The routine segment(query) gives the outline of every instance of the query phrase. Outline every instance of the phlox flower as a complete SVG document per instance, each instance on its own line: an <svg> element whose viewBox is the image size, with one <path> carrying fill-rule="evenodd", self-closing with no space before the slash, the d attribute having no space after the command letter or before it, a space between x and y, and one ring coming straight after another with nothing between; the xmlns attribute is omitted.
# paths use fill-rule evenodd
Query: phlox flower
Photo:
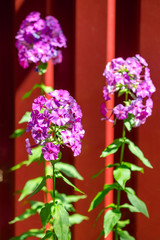
<svg viewBox="0 0 160 240"><path fill-rule="evenodd" d="M122 120L127 118L128 114L128 108L122 105L123 104L118 104L113 110L114 114L115 114L117 119Z"/></svg>
<svg viewBox="0 0 160 240"><path fill-rule="evenodd" d="M64 108L60 109L62 108L59 108L54 111L52 111L52 122L57 125L60 126L62 126L66 124L70 119L70 117L66 110Z"/></svg>
<svg viewBox="0 0 160 240"><path fill-rule="evenodd" d="M46 144L47 145L42 148L42 152L44 155L45 160L49 161L50 160L55 160L59 157L58 156L60 149L60 145L56 145L51 142L50 142Z"/></svg>
<svg viewBox="0 0 160 240"><path fill-rule="evenodd" d="M36 110L40 111L42 108L42 107L46 102L46 98L42 97L44 96L39 96L39 97L35 99L32 105L32 109L35 110Z"/></svg>
<svg viewBox="0 0 160 240"><path fill-rule="evenodd" d="M32 150L29 140L29 138L28 138L24 141L26 141L26 149L29 155L32 155L31 149Z"/></svg>
<svg viewBox="0 0 160 240"><path fill-rule="evenodd" d="M18 50L18 56L20 65L24 68L28 67L30 63L34 63L38 64L42 62L43 63L47 63L51 58L54 64L62 62L62 54L60 49L63 47L66 47L66 38L63 33L60 25L57 19L51 16L48 16L44 19L40 18L40 12L32 12L23 20L19 30L16 36L16 47Z"/></svg>
<svg viewBox="0 0 160 240"><path fill-rule="evenodd" d="M151 79L150 74L150 69L148 68L148 64L145 59L138 54L136 54L135 57L130 57L125 60L122 58L117 58L113 59L110 63L107 63L106 67L103 74L106 79L106 85L103 89L103 94L105 101L110 101L110 95L117 92L119 97L124 94L128 97L124 99L123 104L119 104L112 109L106 109L105 103L101 105L101 112L105 119L110 121L111 116L107 117L109 112L112 111L117 119L122 120L127 119L130 114L134 117L135 127L139 126L145 122L148 116L152 114L153 103L151 98L152 94L156 91L156 89Z"/></svg>
<svg viewBox="0 0 160 240"><path fill-rule="evenodd" d="M49 137L48 132L48 131L47 127L36 125L34 126L33 126L31 131L33 139L34 139L37 144Z"/></svg>
<svg viewBox="0 0 160 240"><path fill-rule="evenodd" d="M32 138L33 138L36 144L43 146L42 151L46 160L53 160L57 159L57 155L60 150L60 145L65 145L70 148L73 152L74 156L77 156L81 151L81 140L84 136L85 132L81 123L82 113L81 109L74 98L70 95L68 91L60 89L61 90L54 90L53 92L49 93L50 97L48 100L46 97L40 96L35 99L32 105L31 117L27 127L26 131L31 131ZM31 149L29 144L29 140L26 140L27 146L26 144L27 150L29 153Z"/></svg>
<svg viewBox="0 0 160 240"><path fill-rule="evenodd" d="M71 131L67 130L63 131L61 133L64 145L65 144L67 144L71 146L74 145L75 139L75 138Z"/></svg>

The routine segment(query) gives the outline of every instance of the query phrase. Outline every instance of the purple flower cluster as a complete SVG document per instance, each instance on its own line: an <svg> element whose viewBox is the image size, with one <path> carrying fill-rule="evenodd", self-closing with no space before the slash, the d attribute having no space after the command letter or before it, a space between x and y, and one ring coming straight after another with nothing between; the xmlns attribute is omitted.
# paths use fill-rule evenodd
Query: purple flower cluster
<svg viewBox="0 0 160 240"><path fill-rule="evenodd" d="M60 48L65 47L66 47L66 39L63 33L60 25L57 19L52 16L47 16L44 21L44 19L40 18L40 13L38 12L31 12L22 22L22 23L16 37L17 41L16 42L16 46L18 50L19 63L23 68L27 68L31 62L39 64L38 63L40 62L45 63L49 61L49 59L52 59L54 64L59 63L62 61L62 54Z"/></svg>
<svg viewBox="0 0 160 240"><path fill-rule="evenodd" d="M31 117L27 127L27 132L31 131L32 138L34 139L35 143L42 146L42 152L46 160L56 160L58 156L60 149L60 145L65 145L69 147L73 152L75 156L79 155L81 151L81 140L84 136L84 131L81 123L82 113L80 107L77 103L75 99L70 95L68 91L59 89L61 90L55 90L49 93L50 97L48 100L46 97L40 96L35 99L32 105ZM30 155L32 147L29 142L29 139L26 139L26 144L27 151Z"/></svg>
<svg viewBox="0 0 160 240"><path fill-rule="evenodd" d="M101 109L102 114L104 115L107 120L111 120L105 116L108 111L111 111L110 117L114 113L116 118L120 120L126 119L130 117L134 118L134 127L137 127L145 123L147 117L149 117L152 113L153 102L151 98L152 94L156 91L155 86L154 86L150 77L150 70L147 63L144 58L143 58L138 54L134 57L130 57L125 60L121 57L114 59L106 65L105 70L103 74L106 78L106 85L103 89L103 96L106 101L110 100L110 95L118 91L118 96L125 94L125 101L123 101L123 104L119 104L112 109L106 109L104 104L102 104Z"/></svg>

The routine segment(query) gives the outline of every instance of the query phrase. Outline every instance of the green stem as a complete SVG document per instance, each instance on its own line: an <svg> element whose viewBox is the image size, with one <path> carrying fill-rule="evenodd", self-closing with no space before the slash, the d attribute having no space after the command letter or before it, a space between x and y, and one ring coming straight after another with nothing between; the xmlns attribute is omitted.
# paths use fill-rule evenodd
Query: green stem
<svg viewBox="0 0 160 240"><path fill-rule="evenodd" d="M55 173L55 165L53 163L52 167L53 165L53 205L55 205L55 182L56 178Z"/></svg>
<svg viewBox="0 0 160 240"><path fill-rule="evenodd" d="M55 206L55 190L56 182L55 169L55 163L52 162L53 170L53 206ZM57 238L55 234L54 233L53 240L56 240Z"/></svg>
<svg viewBox="0 0 160 240"><path fill-rule="evenodd" d="M120 208L120 204L121 192L121 188L122 187L118 186L117 201L117 208L118 212ZM120 162L120 166L121 166L123 161L124 155L125 142L123 142L121 147ZM125 137L125 125L123 124L122 138L124 139ZM117 226L116 224L115 235L115 240L118 240Z"/></svg>
<svg viewBox="0 0 160 240"><path fill-rule="evenodd" d="M120 158L120 167L122 165L124 154L125 142L122 143ZM118 189L117 200L117 208L119 211L120 202L121 190L120 185ZM123 124L122 138L124 139L125 137L125 125Z"/></svg>
<svg viewBox="0 0 160 240"><path fill-rule="evenodd" d="M40 84L43 84L43 75L42 73L40 80ZM41 95L43 95L43 89L42 88L40 89Z"/></svg>
<svg viewBox="0 0 160 240"><path fill-rule="evenodd" d="M121 188L122 187L118 186L117 199L117 208L118 212L120 210L120 206L121 192ZM121 166L123 161L124 155L125 142L123 141L121 148L120 159L120 166ZM126 133L126 132L124 123L123 122L122 137L124 141ZM116 224L115 235L115 240L118 240L117 226ZM129 100L128 99L128 94L126 94L125 97L125 101Z"/></svg>
<svg viewBox="0 0 160 240"><path fill-rule="evenodd" d="M46 163L44 159L44 175L46 178L47 174ZM45 195L45 201L48 202L48 194L46 190ZM46 186L46 188L48 191L47 187L47 183Z"/></svg>

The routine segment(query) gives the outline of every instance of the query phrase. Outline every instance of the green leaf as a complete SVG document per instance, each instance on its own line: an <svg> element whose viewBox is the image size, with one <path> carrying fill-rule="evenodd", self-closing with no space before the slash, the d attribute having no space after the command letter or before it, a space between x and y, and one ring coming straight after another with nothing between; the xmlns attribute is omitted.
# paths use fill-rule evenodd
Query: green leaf
<svg viewBox="0 0 160 240"><path fill-rule="evenodd" d="M130 225L130 220L128 218L127 220L122 220L117 222L119 223L117 224L119 228L123 228L127 226L129 223Z"/></svg>
<svg viewBox="0 0 160 240"><path fill-rule="evenodd" d="M119 184L122 188L124 188L127 181L128 180L129 180L131 176L131 172L130 169L122 167L119 167L113 171L113 174L115 179Z"/></svg>
<svg viewBox="0 0 160 240"><path fill-rule="evenodd" d="M73 206L67 198L67 195L63 193L58 193L57 189L55 193L55 198L59 200L63 205L67 211L69 211L74 212L75 210Z"/></svg>
<svg viewBox="0 0 160 240"><path fill-rule="evenodd" d="M12 224L16 222L24 220L37 213L39 209L41 209L44 203L40 202L34 202L36 203L32 205L35 206L30 208L32 209L26 209L24 213L16 217L11 221L10 220L9 224Z"/></svg>
<svg viewBox="0 0 160 240"><path fill-rule="evenodd" d="M28 160L23 161L18 164L14 166L9 170L14 171L18 169L22 166L24 165L29 166L32 162L37 161L40 159L41 155L41 151L42 147L40 146L37 147L33 149L32 150L32 155L27 155L29 156Z"/></svg>
<svg viewBox="0 0 160 240"><path fill-rule="evenodd" d="M58 172L57 177L61 177L66 183L74 188L74 190L79 192L83 194L85 193L83 192L79 189L66 178L60 173L59 174Z"/></svg>
<svg viewBox="0 0 160 240"><path fill-rule="evenodd" d="M128 168L132 170L130 171L140 171L141 173L145 173L144 172L143 168L129 162L122 162L122 166L128 167Z"/></svg>
<svg viewBox="0 0 160 240"><path fill-rule="evenodd" d="M126 142L128 145L129 150L137 157L141 160L144 165L150 168L153 168L148 159L144 157L144 156L143 152L131 141L132 140L126 139Z"/></svg>
<svg viewBox="0 0 160 240"><path fill-rule="evenodd" d="M19 201L20 201L26 197L28 195L34 192L42 181L43 181L43 177L39 177L32 179L26 182L25 186L24 187L20 196Z"/></svg>
<svg viewBox="0 0 160 240"><path fill-rule="evenodd" d="M32 92L32 90L30 90L24 94L22 98L22 100L26 99L26 98L30 97L30 96Z"/></svg>
<svg viewBox="0 0 160 240"><path fill-rule="evenodd" d="M67 238L69 230L69 215L68 213L63 206L64 205L59 204L54 207L53 220L53 227L56 235L58 239L59 240L67 240Z"/></svg>
<svg viewBox="0 0 160 240"><path fill-rule="evenodd" d="M18 169L24 165L26 165L26 161L27 160L23 161L18 164L17 164L10 169L10 171L14 171Z"/></svg>
<svg viewBox="0 0 160 240"><path fill-rule="evenodd" d="M74 202L77 202L78 200L86 198L86 195L67 195L63 193L59 193L56 191L55 195L56 199L60 200L63 205L67 211L75 212L75 210L72 204L70 203Z"/></svg>
<svg viewBox="0 0 160 240"><path fill-rule="evenodd" d="M31 200L29 202L31 206L31 209L34 209L32 210L37 209L38 214L39 213L41 208L44 206L44 202L37 201Z"/></svg>
<svg viewBox="0 0 160 240"><path fill-rule="evenodd" d="M120 236L120 240L135 240L134 236L133 238L127 231L120 230L122 229L117 229L118 235Z"/></svg>
<svg viewBox="0 0 160 240"><path fill-rule="evenodd" d="M84 199L88 196L84 195L67 195L66 198L67 202L71 203L72 202L76 202L82 199Z"/></svg>
<svg viewBox="0 0 160 240"><path fill-rule="evenodd" d="M45 84L41 84L40 87L45 93L48 93L54 91L54 89L52 87L44 85Z"/></svg>
<svg viewBox="0 0 160 240"><path fill-rule="evenodd" d="M98 240L104 235L104 231L103 229L97 239Z"/></svg>
<svg viewBox="0 0 160 240"><path fill-rule="evenodd" d="M30 97L31 93L37 88L40 87L40 84L35 84L32 88L32 89L27 92L23 95L22 100L26 99L26 98Z"/></svg>
<svg viewBox="0 0 160 240"><path fill-rule="evenodd" d="M111 210L109 210L105 213L104 217L104 221L103 225L105 238L107 237L109 233L113 230L113 227L117 224L121 217L121 213L115 209Z"/></svg>
<svg viewBox="0 0 160 240"><path fill-rule="evenodd" d="M45 227L51 218L51 208L53 207L53 203L46 203L44 207L42 208L40 212L40 216L43 227Z"/></svg>
<svg viewBox="0 0 160 240"><path fill-rule="evenodd" d="M111 154L113 154L118 151L118 150L122 143L122 139L120 138L121 139L116 139L113 141L114 142L110 144L102 153L100 157L105 157Z"/></svg>
<svg viewBox="0 0 160 240"><path fill-rule="evenodd" d="M28 161L27 159L26 162L26 166L29 166L32 162L39 161L39 160L41 156L41 152L42 146L38 146L38 147L32 149L32 155L29 155Z"/></svg>
<svg viewBox="0 0 160 240"><path fill-rule="evenodd" d="M61 162L57 162L55 165L55 169L56 169L63 172L66 176L73 178L76 178L80 180L83 180L83 178L78 172L74 166L66 163Z"/></svg>
<svg viewBox="0 0 160 240"><path fill-rule="evenodd" d="M35 89L38 88L42 89L45 93L48 93L53 91L53 88L49 86L47 86L43 84L35 84L32 88L32 89L27 92L23 95L22 100L26 99L26 98L30 97L30 96Z"/></svg>
<svg viewBox="0 0 160 240"><path fill-rule="evenodd" d="M128 89L126 88L124 88L120 90L119 89L118 96L119 97L125 93L128 93Z"/></svg>
<svg viewBox="0 0 160 240"><path fill-rule="evenodd" d="M105 184L104 186L104 190L103 190L99 192L98 193L92 201L91 203L88 211L91 211L92 210L100 204L104 198L108 193L110 191L114 189L117 189L117 185L118 184L114 183L109 185Z"/></svg>
<svg viewBox="0 0 160 240"><path fill-rule="evenodd" d="M37 236L35 237L40 238L44 237L44 233L42 229L30 229L29 231L25 232L19 236L14 237L9 240L23 240L33 236Z"/></svg>
<svg viewBox="0 0 160 240"><path fill-rule="evenodd" d="M53 236L53 232L49 230L47 230L45 236L40 240L44 240L49 238Z"/></svg>
<svg viewBox="0 0 160 240"><path fill-rule="evenodd" d="M12 224L16 222L24 220L35 214L37 211L37 210L30 209L26 209L26 211L22 214L16 217L11 221L10 220L9 224Z"/></svg>
<svg viewBox="0 0 160 240"><path fill-rule="evenodd" d="M96 223L104 211L106 211L106 209L110 208L114 209L118 206L113 203L112 203L110 204L106 207L102 209L96 218L95 223L96 225Z"/></svg>
<svg viewBox="0 0 160 240"><path fill-rule="evenodd" d="M132 126L133 128L135 123L134 119L134 115L132 114L128 114L128 115L127 119L124 120L124 124L128 131L131 131L132 130Z"/></svg>
<svg viewBox="0 0 160 240"><path fill-rule="evenodd" d="M96 178L98 176L107 168L116 167L114 166L118 166L121 164L118 163L114 163L116 164L109 164L102 169L96 174L92 176L92 179Z"/></svg>
<svg viewBox="0 0 160 240"><path fill-rule="evenodd" d="M46 183L46 179L51 178L53 178L51 176L47 176L43 178L43 179L37 187L32 193L29 197L29 198L36 194L37 193L44 187Z"/></svg>
<svg viewBox="0 0 160 240"><path fill-rule="evenodd" d="M121 208L125 208L129 209L130 212L140 212L136 207L127 203L124 204L119 207Z"/></svg>
<svg viewBox="0 0 160 240"><path fill-rule="evenodd" d="M38 164L39 164L45 160L44 157L44 155L42 153L39 159ZM53 175L53 174L52 173L52 175Z"/></svg>
<svg viewBox="0 0 160 240"><path fill-rule="evenodd" d="M127 196L131 204L139 210L139 212L143 213L146 217L149 217L148 211L146 206L144 202L137 197L133 189L131 188L126 188L124 189L127 194Z"/></svg>
<svg viewBox="0 0 160 240"><path fill-rule="evenodd" d="M26 112L23 116L19 122L19 124L27 122L29 122L31 116L31 112Z"/></svg>
<svg viewBox="0 0 160 240"><path fill-rule="evenodd" d="M19 137L27 130L24 128L22 129L17 129L12 133L14 134L10 135L10 138L14 138Z"/></svg>
<svg viewBox="0 0 160 240"><path fill-rule="evenodd" d="M71 214L73 215L69 216L69 220L70 226L71 226L75 224L79 224L84 220L88 220L88 217L80 214Z"/></svg>
<svg viewBox="0 0 160 240"><path fill-rule="evenodd" d="M44 74L47 70L48 63L47 62L43 63L42 62L37 66L38 70L38 74L40 75Z"/></svg>

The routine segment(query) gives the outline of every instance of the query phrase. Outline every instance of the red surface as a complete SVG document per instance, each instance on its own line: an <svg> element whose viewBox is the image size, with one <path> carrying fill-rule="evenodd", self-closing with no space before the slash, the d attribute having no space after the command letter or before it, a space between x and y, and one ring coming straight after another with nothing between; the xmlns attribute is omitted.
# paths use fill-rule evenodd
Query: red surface
<svg viewBox="0 0 160 240"><path fill-rule="evenodd" d="M116 57L123 57L124 59L128 57L134 56L138 51L139 53L139 34L140 6L140 1L138 0L131 1L126 0L122 1L116 1L116 42L115 40L116 54L115 52ZM131 224L128 225L126 229L132 236L136 237L137 222L136 221L136 214L132 213L127 210L123 211L123 213L124 219L130 219ZM132 175L131 180L127 182L127 186L129 186L136 190L137 184L137 177L138 173L132 173ZM115 138L123 137L122 136L122 124L117 121L117 123L115 127ZM134 130L130 132L132 133L127 133L126 136L137 144L137 138L138 132L137 134L137 129L132 129ZM136 160L133 156L128 150L129 149L125 148L124 155L124 159L128 160L129 158L133 163L137 164ZM122 192L121 197L121 203L128 202L128 200L125 193ZM115 162L120 160L119 159L120 155L119 152L115 154ZM118 98L115 99L116 106L119 102L120 103ZM142 238L138 240L142 240L144 238Z"/></svg>
<svg viewBox="0 0 160 240"><path fill-rule="evenodd" d="M54 87L54 67L51 61L49 61L48 64L47 71L45 75L45 85L49 86ZM51 179L47 179L46 182L46 186L48 191L54 190L53 189L53 180ZM48 192L45 197L44 195L44 198L46 202L50 202L52 199L51 195ZM46 166L49 165L51 165L49 161L48 163L46 160ZM48 11L47 14L49 14Z"/></svg>
<svg viewBox="0 0 160 240"><path fill-rule="evenodd" d="M102 217L94 229L93 224L98 213L103 208L103 204L98 208L89 213L87 212L91 201L97 192L103 188L104 182L109 181L112 177L106 178L103 174L96 179L90 180L92 176L105 166L104 160L99 157L106 144L110 143L113 138L113 132L108 124L109 129L105 130L105 126L105 122L101 122L100 105L103 101L102 90L106 80L102 76L106 62L114 56L114 48L116 48L116 57L121 56L125 58L133 55L138 52L145 57L149 64L153 81L157 87L157 91L154 95L154 107L152 117L148 118L145 125L140 127L138 131L133 132L132 137L143 151L145 155L151 161L154 168L153 170L145 168L145 174L135 174L131 182L139 197L143 199L146 203L150 214L150 219L145 218L142 214L130 214L131 221L130 232L136 235L136 240L160 240L159 226L160 220L159 207L160 195L159 178L160 166L158 158L160 154L159 149L159 145L160 129L158 124L160 115L159 112L160 90L159 81L160 35L159 31L160 17L160 4L159 0L130 1L126 0L122 1L116 1L116 36L115 47L113 43L114 41L114 15L108 7L109 14L107 16L107 4L112 3L114 6L114 1L80 0L74 1L58 0L53 1L54 5L52 7L52 1L34 0L23 0L25 1L16 0L14 21L12 15L13 6L3 1L1 12L3 34L3 38L0 39L1 43L1 76L3 80L2 88L8 89L6 98L6 92L2 91L2 100L6 99L2 107L7 106L1 109L7 118L1 118L1 154L0 167L6 171L13 163L13 143L7 138L13 129L13 113L5 109L13 109L13 88L15 92L15 128L20 127L17 123L25 112L26 110L30 111L32 100L39 94L39 90L35 91L30 100L21 101L21 96L40 80L31 66L29 69L24 70L19 66L17 58L17 52L14 47L14 58L12 55L12 39L18 30L21 22L28 13L35 10L41 12L43 17L48 13L54 11L54 15L59 19L65 34L68 40L68 48L63 50L64 56L64 62L60 65L55 67L55 87L67 89L75 97L82 108L84 117L83 124L86 131L85 137L83 141L82 152L74 161L70 152L66 152L64 156L67 162L75 163L75 165L84 178L84 181L76 181L75 184L89 196L84 200L79 201L76 205L77 212L89 216L90 220L84 222L74 227L74 239L78 240L83 239L92 240L97 238L102 228ZM0 221L0 239L5 240L13 235L13 226L8 226L7 222L13 217L13 196L11 193L11 188L13 191L13 177L8 175L4 183L0 183L0 191L4 193L1 201L3 220ZM35 165L16 171L15 176L15 190L22 188L27 180L43 174L43 167ZM25 136L15 140L15 164L27 158L25 147ZM38 216L32 219L15 225L15 230L16 236L27 229L42 226ZM15 216L20 214L24 211L25 206L18 202L16 196L14 201L15 207ZM115 136L121 135L121 127L117 126ZM105 131L110 135L105 141ZM37 199L42 200L44 196L36 196ZM12 32L12 23L14 22L14 35ZM11 68L14 61L14 74ZM112 24L108 24L110 16ZM13 82L13 73L14 75L14 87L12 86ZM66 187L65 191L71 191ZM7 19L4 24L3 19Z"/></svg>
<svg viewBox="0 0 160 240"><path fill-rule="evenodd" d="M115 57L115 29L116 7L115 0L108 0L107 3L107 16L106 23L107 21L106 34L107 37L106 42L106 61L109 62ZM113 123L106 121L106 131L105 135L106 139L106 147L113 142L114 136L114 130ZM112 184L113 182L113 169L111 168L109 168L105 170L105 184ZM109 204L113 202L113 191L110 191L105 198L105 201L104 205L105 207L109 205ZM111 100L107 102L106 103L106 108L109 109L113 109L114 105L114 97L115 96L111 95ZM105 163L106 167L109 164L113 164L114 160L114 157L115 156L111 155L107 157ZM113 234L112 231L106 239L108 240L112 240L113 238ZM111 119L113 120L113 116Z"/></svg>
<svg viewBox="0 0 160 240"><path fill-rule="evenodd" d="M148 219L141 215L137 215L137 239L139 240L143 239L148 240L152 239L156 240L160 240L160 233L159 229L160 221L160 212L159 208L160 196L160 164L159 160L160 152L159 144L160 134L160 129L159 125L160 117L159 111L160 93L159 69L160 49L160 33L159 29L160 23L160 1L157 0L153 1L145 0L141 2L141 10L140 33L140 53L147 61L149 65L151 72L151 76L157 90L153 97L154 106L153 109L153 113L151 117L147 119L145 125L139 128L138 137L138 143L140 147L143 151L145 156L149 159L153 166L153 169L149 169L145 168L145 171L144 175L138 175L138 194L143 200L146 204L149 212L150 218Z"/></svg>
<svg viewBox="0 0 160 240"><path fill-rule="evenodd" d="M33 92L30 98L23 101L21 99L25 92L29 91L35 83L40 83L40 76L34 72L34 67L33 65L26 69L25 70L20 67L18 63L17 51L15 48L15 63L14 67L15 71L14 74L15 80L14 84L15 86L15 128L26 127L26 125L19 125L18 122L26 111L30 111L32 103L35 98L40 95L40 90L38 89ZM28 0L30 1L15 1L15 34L16 34L23 19L32 11L37 11L41 12L41 16L45 18L48 5L48 1L39 0L35 1ZM15 172L15 191L22 189L25 183L30 179L40 176L44 176L44 171L43 164L38 165L35 163L26 168L27 167L23 167ZM15 224L15 235L19 235L24 232L32 228L41 228L42 224L38 215L34 215L31 220L30 218L24 221L19 222ZM27 155L25 147L25 138L28 137L31 139L30 133L26 134L15 140L15 164L16 164L23 160L27 159ZM18 202L19 195L15 197L15 216L22 214L26 208L27 205L21 202ZM44 196L42 193L38 193L31 199L42 201L44 200ZM47 82L52 80L48 76L47 78ZM32 240L37 238L31 237L28 239ZM52 75L52 70L50 69L51 73Z"/></svg>
<svg viewBox="0 0 160 240"><path fill-rule="evenodd" d="M92 180L91 177L103 168L105 164L104 159L100 159L100 155L105 146L105 122L101 120L100 106L103 101L102 90L105 83L105 80L102 74L104 70L106 61L106 30L107 8L107 4L105 0L98 1L96 0L76 0L76 24L75 28L76 32L75 34L76 40L75 53L76 57L75 62L76 62L75 69L75 96L82 109L83 115L83 125L86 132L82 144L82 153L75 160L76 167L80 172L85 180L80 182L76 181L76 184L86 193L87 197L85 200L81 200L76 204L76 208L79 213L89 216L89 220L82 222L79 226L75 226L74 239L78 240L83 239L96 239L99 235L103 227L102 216L98 221L95 228L93 225L98 214L104 206L103 203L88 214L87 212L90 204L93 199L98 192L103 189L104 181L104 173L97 178Z"/></svg>

